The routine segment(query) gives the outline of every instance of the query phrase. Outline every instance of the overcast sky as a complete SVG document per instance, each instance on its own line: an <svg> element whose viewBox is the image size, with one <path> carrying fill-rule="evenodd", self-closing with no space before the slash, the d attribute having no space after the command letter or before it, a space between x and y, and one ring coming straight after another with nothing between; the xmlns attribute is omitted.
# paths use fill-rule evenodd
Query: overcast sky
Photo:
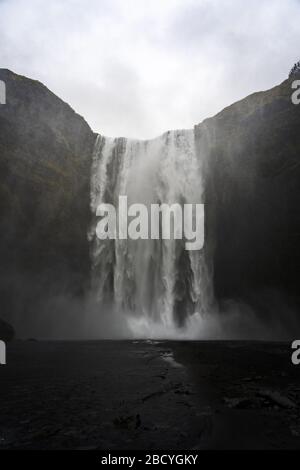
<svg viewBox="0 0 300 470"><path fill-rule="evenodd" d="M293 63L300 59L300 0L292 0L149 0L0 0L0 66L41 81L85 118L94 130L106 135L145 138L153 137L169 129L188 128L219 111L226 106L252 92L272 87L285 79Z"/></svg>

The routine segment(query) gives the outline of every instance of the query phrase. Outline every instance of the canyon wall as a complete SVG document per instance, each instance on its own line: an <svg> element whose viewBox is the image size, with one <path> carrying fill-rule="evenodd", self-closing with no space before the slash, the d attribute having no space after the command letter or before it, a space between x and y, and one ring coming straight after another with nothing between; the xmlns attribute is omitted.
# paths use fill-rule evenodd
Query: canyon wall
<svg viewBox="0 0 300 470"><path fill-rule="evenodd" d="M88 124L65 103L57 97L42 84L16 74L8 70L0 69L0 79L6 83L6 104L0 106L0 298L1 311L0 317L13 320L16 315L32 315L39 300L63 292L68 292L73 295L80 295L88 286L90 269L89 248L86 234L89 223L90 174L91 158L95 137Z"/></svg>
<svg viewBox="0 0 300 470"><path fill-rule="evenodd" d="M206 238L209 242L215 295L218 300L231 298L240 299L251 304L264 315L276 315L282 301L287 312L289 303L292 310L299 305L300 227L300 107L291 103L291 80L287 80L280 85L268 91L256 93L225 109L214 117L196 126L196 136L199 149L206 154L205 173L206 188L205 195L207 223L206 228Z"/></svg>

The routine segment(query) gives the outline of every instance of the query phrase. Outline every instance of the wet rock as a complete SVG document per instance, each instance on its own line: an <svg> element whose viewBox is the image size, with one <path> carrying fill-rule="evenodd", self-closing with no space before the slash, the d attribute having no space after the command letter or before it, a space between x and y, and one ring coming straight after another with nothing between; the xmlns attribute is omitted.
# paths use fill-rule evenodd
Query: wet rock
<svg viewBox="0 0 300 470"><path fill-rule="evenodd" d="M114 419L113 422L114 426L118 428L125 429L129 429L134 427L135 419L136 418L132 415L128 415L130 416L120 416Z"/></svg>
<svg viewBox="0 0 300 470"><path fill-rule="evenodd" d="M0 319L0 340L7 342L12 340L14 338L15 334L14 330L12 326L6 322L4 320Z"/></svg>
<svg viewBox="0 0 300 470"><path fill-rule="evenodd" d="M300 437L300 426L298 425L294 425L296 426L291 426L290 428L291 434L295 437Z"/></svg>
<svg viewBox="0 0 300 470"><path fill-rule="evenodd" d="M290 399L289 398L282 395L277 391L266 390L262 390L258 392L258 395L264 398L267 398L268 401L272 402L274 406L278 406L284 408L295 408L296 404Z"/></svg>
<svg viewBox="0 0 300 470"><path fill-rule="evenodd" d="M141 425L141 419L139 414L137 414L136 417L136 422L135 427L136 429L140 427Z"/></svg>
<svg viewBox="0 0 300 470"><path fill-rule="evenodd" d="M254 408L257 405L253 399L247 397L243 397L229 398L225 397L224 400L225 403L229 408L244 409Z"/></svg>
<svg viewBox="0 0 300 470"><path fill-rule="evenodd" d="M281 408L290 409L296 407L296 404L289 398L282 395L276 391L264 390L260 390L255 396L235 397L231 398L225 397L224 400L225 403L229 408L244 409L271 408L275 410L279 410Z"/></svg>

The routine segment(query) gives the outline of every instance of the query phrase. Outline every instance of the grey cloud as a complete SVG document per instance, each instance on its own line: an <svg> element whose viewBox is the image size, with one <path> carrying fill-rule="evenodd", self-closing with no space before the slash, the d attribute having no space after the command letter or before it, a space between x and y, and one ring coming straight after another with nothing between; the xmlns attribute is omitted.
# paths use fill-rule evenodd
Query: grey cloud
<svg viewBox="0 0 300 470"><path fill-rule="evenodd" d="M40 80L84 116L94 130L106 135L148 138L161 133L168 129L190 127L235 101L252 92L273 86L285 79L292 64L299 59L300 5L298 0L254 0L247 3L242 0L169 0L148 2L140 0L89 0L71 0L46 2L42 0L1 0L0 5L0 60L1 66Z"/></svg>

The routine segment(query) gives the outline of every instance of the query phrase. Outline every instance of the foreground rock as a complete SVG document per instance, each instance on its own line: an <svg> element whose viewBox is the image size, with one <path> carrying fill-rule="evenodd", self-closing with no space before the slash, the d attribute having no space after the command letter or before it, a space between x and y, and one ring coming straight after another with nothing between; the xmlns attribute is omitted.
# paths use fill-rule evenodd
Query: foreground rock
<svg viewBox="0 0 300 470"><path fill-rule="evenodd" d="M157 344L141 341L42 342L17 341L9 345L6 366L0 368L0 449L99 449L104 450L131 449L195 449L299 449L300 395L300 378L297 368L290 362L290 346L281 343L212 341L198 342L162 342ZM171 350L176 363L164 360Z"/></svg>
<svg viewBox="0 0 300 470"><path fill-rule="evenodd" d="M13 327L4 321L5 320L0 319L0 340L7 342L11 341L14 338L15 334Z"/></svg>

